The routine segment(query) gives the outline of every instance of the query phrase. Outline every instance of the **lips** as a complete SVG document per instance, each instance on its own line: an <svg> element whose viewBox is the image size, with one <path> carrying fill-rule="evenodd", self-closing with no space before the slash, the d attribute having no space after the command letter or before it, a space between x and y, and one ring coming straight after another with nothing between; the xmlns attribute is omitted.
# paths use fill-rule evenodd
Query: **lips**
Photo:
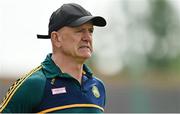
<svg viewBox="0 0 180 114"><path fill-rule="evenodd" d="M91 48L88 46L80 46L80 48Z"/></svg>
<svg viewBox="0 0 180 114"><path fill-rule="evenodd" d="M84 45L79 47L82 49L83 47L85 49L86 48L90 50L91 50L90 46Z"/></svg>

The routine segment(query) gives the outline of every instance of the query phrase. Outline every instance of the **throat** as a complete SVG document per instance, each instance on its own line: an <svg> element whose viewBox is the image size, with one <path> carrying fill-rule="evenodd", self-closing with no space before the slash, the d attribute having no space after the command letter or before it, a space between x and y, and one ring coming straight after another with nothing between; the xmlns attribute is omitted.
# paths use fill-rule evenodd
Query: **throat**
<svg viewBox="0 0 180 114"><path fill-rule="evenodd" d="M83 65L82 63L78 63L73 61L67 61L64 57L62 62L62 59L58 59L58 58L62 58L63 57L52 56L52 59L57 66L58 67L60 68L63 73L66 73L70 75L74 78L75 78L80 84L82 79L83 73Z"/></svg>
<svg viewBox="0 0 180 114"><path fill-rule="evenodd" d="M83 75L81 71L79 72L69 72L70 75L74 78L81 84L82 77Z"/></svg>

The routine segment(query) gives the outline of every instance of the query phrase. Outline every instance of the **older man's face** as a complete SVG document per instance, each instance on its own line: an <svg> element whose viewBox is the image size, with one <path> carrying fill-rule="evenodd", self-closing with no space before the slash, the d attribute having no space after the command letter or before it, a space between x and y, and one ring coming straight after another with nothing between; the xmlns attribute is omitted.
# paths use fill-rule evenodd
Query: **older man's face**
<svg viewBox="0 0 180 114"><path fill-rule="evenodd" d="M94 29L92 24L90 23L86 23L82 25L77 27L63 27L60 33L62 37L61 48L60 46L62 54L66 55L68 57L77 58L75 59L80 59L84 60L89 58L90 57L91 57L93 51L92 40L93 31Z"/></svg>

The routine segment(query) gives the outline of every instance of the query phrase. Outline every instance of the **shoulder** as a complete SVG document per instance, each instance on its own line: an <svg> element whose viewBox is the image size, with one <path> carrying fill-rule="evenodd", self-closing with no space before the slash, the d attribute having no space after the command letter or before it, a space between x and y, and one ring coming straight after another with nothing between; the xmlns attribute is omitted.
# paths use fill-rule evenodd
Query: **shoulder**
<svg viewBox="0 0 180 114"><path fill-rule="evenodd" d="M93 76L93 79L96 83L98 87L100 87L105 93L105 85L103 81L95 76Z"/></svg>
<svg viewBox="0 0 180 114"><path fill-rule="evenodd" d="M28 96L33 96L35 95L33 94L38 94L37 98L38 96L40 100L40 96L43 96L43 94L46 82L46 78L43 73L42 71L42 67L40 66L27 73L21 80L20 78L20 82L17 88L15 95L19 96L19 95L23 94L22 93L27 95ZM34 98L36 97L32 97Z"/></svg>
<svg viewBox="0 0 180 114"><path fill-rule="evenodd" d="M39 88L37 87L42 87L46 80L46 79L42 71L42 67L40 66L37 67L29 72L25 75L20 78L16 81L14 87L15 85L17 90L23 88L25 88L27 90L35 88L33 87Z"/></svg>
<svg viewBox="0 0 180 114"><path fill-rule="evenodd" d="M42 85L45 84L46 79L45 75L44 75L42 70L42 66L40 66L36 68L31 71L25 75L22 79L22 81L24 77L24 80L23 85L27 85L28 87L35 86L37 87Z"/></svg>
<svg viewBox="0 0 180 114"><path fill-rule="evenodd" d="M40 101L43 94L45 83L46 80L42 73L41 68L41 66L39 66L20 78L10 87L1 105L0 106L0 113L3 109L6 113L6 111L13 112L21 112L25 110L28 112L31 109L20 109L16 107L28 107L32 108L35 105ZM38 92L38 96L37 94ZM12 107L14 108L11 108Z"/></svg>
<svg viewBox="0 0 180 114"><path fill-rule="evenodd" d="M97 77L95 76L93 76L93 80L94 80L100 84L104 86L105 85L103 81Z"/></svg>

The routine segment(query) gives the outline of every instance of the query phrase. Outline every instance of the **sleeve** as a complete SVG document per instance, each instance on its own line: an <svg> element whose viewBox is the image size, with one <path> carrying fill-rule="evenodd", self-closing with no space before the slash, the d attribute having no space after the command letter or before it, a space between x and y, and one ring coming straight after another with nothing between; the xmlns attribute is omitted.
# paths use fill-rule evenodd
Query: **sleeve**
<svg viewBox="0 0 180 114"><path fill-rule="evenodd" d="M106 91L105 84L101 81L102 86L104 95L104 108L106 105Z"/></svg>
<svg viewBox="0 0 180 114"><path fill-rule="evenodd" d="M45 79L42 78L38 78L41 76L33 75L31 76L27 76L18 80L11 86L6 95L1 105L0 106L0 113L24 113L33 112L33 108L38 105L41 101L41 99L43 95L45 83Z"/></svg>
<svg viewBox="0 0 180 114"><path fill-rule="evenodd" d="M103 97L102 103L104 108L105 108L106 104L106 89L105 85L103 81L96 77L95 77L99 84L100 90Z"/></svg>

